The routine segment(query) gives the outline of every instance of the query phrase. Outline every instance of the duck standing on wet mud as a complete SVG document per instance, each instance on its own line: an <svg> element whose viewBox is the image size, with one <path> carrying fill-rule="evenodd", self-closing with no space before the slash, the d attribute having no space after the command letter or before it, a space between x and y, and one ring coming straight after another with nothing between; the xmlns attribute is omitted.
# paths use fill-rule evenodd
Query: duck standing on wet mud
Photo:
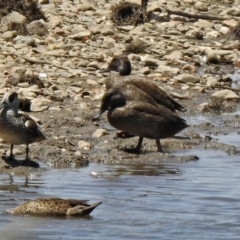
<svg viewBox="0 0 240 240"><path fill-rule="evenodd" d="M15 160L13 153L13 146L16 145L26 144L26 154L25 163L29 162L29 144L42 141L42 140L46 139L35 121L27 115L25 114L18 113L19 102L18 95L15 91L9 91L4 94L2 102L0 104L0 137L6 142L10 144L10 156L6 157L6 160Z"/></svg>
<svg viewBox="0 0 240 240"><path fill-rule="evenodd" d="M137 146L133 149L127 150L133 152L139 152L142 144L143 138L148 138L156 140L157 148L159 152L163 152L160 141L160 139L172 137L176 134L184 129L188 126L185 120L179 117L176 113L165 107L161 105L153 104L147 102L141 101L127 101L124 95L121 90L112 92L110 88L103 96L100 111L93 119L94 120L98 119L105 111L108 111L108 120L111 125L117 129L126 132L139 136L139 140Z"/></svg>
<svg viewBox="0 0 240 240"><path fill-rule="evenodd" d="M111 72L107 77L105 84L107 90L103 98L101 109L107 96L113 96L113 99L120 94L124 100L126 105L125 109L126 109L130 112L130 107L133 106L126 103L131 102L137 101L141 105L141 112L145 111L145 115L142 115L145 117L145 121L149 115L148 108L158 109L159 112L158 115L156 110L155 113L158 116L157 125L163 122L166 124L166 118L169 118L170 116L174 117L176 121L174 124L179 123L179 131L175 132L178 127L172 126L172 132L171 129L171 121L167 124L167 128L169 132L168 137L172 137L178 132L179 132L189 125L186 124L184 125L181 124L185 121L178 116L176 112L177 110L180 111L185 112L186 110L181 104L177 102L155 84L143 77L135 76L124 76L128 73L131 72L129 66L131 66L130 60L125 56L117 56L110 63L107 71L113 70L114 71L120 70L123 72L121 77L118 73ZM124 138L133 136L133 134L138 136L138 134L134 134L135 131L130 131L126 132L126 126L124 131L122 127L115 127L118 129L123 131L117 133L117 137L122 137ZM139 150L141 145L142 138L140 138L136 149ZM160 137L160 135L156 133L155 137L149 137L152 138L166 138L164 137ZM162 151L160 145L157 140L158 151ZM112 68L112 62L120 67L116 68L117 67ZM140 113L135 112L135 119L138 115L140 118ZM109 120L110 124L114 126L111 122L112 116L109 116ZM156 119L152 115L149 119ZM165 135L167 135L167 130L165 130ZM150 124L147 126L151 128ZM105 111L109 109L105 109ZM160 117L160 113L162 114Z"/></svg>

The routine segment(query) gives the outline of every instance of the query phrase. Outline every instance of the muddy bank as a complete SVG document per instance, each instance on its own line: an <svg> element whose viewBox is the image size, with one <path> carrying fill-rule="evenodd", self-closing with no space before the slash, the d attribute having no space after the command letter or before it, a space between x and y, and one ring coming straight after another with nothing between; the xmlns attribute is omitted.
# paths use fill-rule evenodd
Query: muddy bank
<svg viewBox="0 0 240 240"><path fill-rule="evenodd" d="M218 2L206 1L202 2L186 1L150 1L147 9L153 13L148 23L136 26L116 26L109 17L112 2L96 1L59 1L39 1L39 6L46 19L32 25L22 18L22 24L27 24L28 33L22 35L2 23L0 30L2 34L0 38L1 44L0 62L1 94L10 89L16 90L21 98L29 101L28 107L22 108L37 119L48 140L30 145L31 159L39 163L42 168L75 167L85 166L91 162L116 163L121 161L138 162L163 162L170 161L183 162L195 160L194 154L187 155L186 150L203 149L213 149L225 151L231 154L238 154L239 150L237 142L225 141L222 136L230 136L234 133L238 134L239 120L239 58L238 53L239 43L232 31L238 24L237 2L226 1ZM104 83L106 76L98 71L107 66L114 54L127 54L133 65L133 74L147 77L171 95L187 108L187 112L181 115L191 126L179 134L183 138L162 140L163 150L169 154L160 154L156 152L155 141L144 138L142 153L138 155L122 152L121 147L137 144L137 138L127 139L115 139L116 130L109 125L105 113L98 122L92 122L92 117L98 110L101 98L105 90ZM168 21L159 21L165 13L160 11L161 5L175 10L179 10L195 14L203 14L222 17L227 20L213 20L191 19L181 16L171 15ZM15 159L24 159L25 146L15 146ZM9 145L1 142L1 154L6 154L9 149ZM0 161L2 171L11 168L11 164ZM140 48L128 46L137 40L141 41ZM217 60L217 65L211 64L212 60ZM12 171L17 171L18 167L14 167Z"/></svg>

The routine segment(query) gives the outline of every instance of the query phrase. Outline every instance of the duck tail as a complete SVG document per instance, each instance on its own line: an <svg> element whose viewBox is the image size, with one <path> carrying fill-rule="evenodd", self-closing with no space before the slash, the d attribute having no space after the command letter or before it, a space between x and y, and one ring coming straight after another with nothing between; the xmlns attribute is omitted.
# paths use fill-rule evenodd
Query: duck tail
<svg viewBox="0 0 240 240"><path fill-rule="evenodd" d="M88 207L83 209L82 211L83 215L88 215L98 206L103 202L99 202L97 203L96 203Z"/></svg>
<svg viewBox="0 0 240 240"><path fill-rule="evenodd" d="M185 112L188 110L179 103L174 100L172 101L174 101L173 104L175 105L175 109L179 110L177 111Z"/></svg>

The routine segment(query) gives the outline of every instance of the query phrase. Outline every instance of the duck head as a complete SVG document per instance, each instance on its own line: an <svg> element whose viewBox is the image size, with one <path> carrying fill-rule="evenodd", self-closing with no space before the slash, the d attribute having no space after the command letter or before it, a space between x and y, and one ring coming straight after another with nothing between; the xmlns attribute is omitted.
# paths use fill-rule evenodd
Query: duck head
<svg viewBox="0 0 240 240"><path fill-rule="evenodd" d="M123 94L119 89L115 88L111 89L110 89L103 95L101 104L99 113L95 115L92 119L93 120L97 120L103 113L109 109L111 109L124 106L126 102L126 100Z"/></svg>
<svg viewBox="0 0 240 240"><path fill-rule="evenodd" d="M106 69L101 70L100 73L108 72L113 71L120 72L118 73L122 76L130 75L131 73L131 63L128 57L123 55L119 55L121 56L114 56L109 65Z"/></svg>
<svg viewBox="0 0 240 240"><path fill-rule="evenodd" d="M14 91L8 91L10 92L6 92L3 97L2 102L0 104L0 110L4 108L9 107L16 113L18 112L19 103L18 94Z"/></svg>

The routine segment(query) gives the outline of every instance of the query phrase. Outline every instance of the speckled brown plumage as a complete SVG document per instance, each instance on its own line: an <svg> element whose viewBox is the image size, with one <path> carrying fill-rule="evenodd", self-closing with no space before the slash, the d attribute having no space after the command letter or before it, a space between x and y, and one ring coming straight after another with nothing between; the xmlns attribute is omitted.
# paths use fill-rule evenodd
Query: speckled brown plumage
<svg viewBox="0 0 240 240"><path fill-rule="evenodd" d="M178 110L183 112L187 110L181 105L181 104L177 102L172 98L164 91L155 84L143 77L133 76L124 76L120 77L119 75L115 73L111 73L107 78L105 82L105 83L107 90L110 89L120 89L124 95L127 101L128 100L135 101L133 100L148 102L148 103L161 105L171 110L171 111L175 111Z"/></svg>
<svg viewBox="0 0 240 240"><path fill-rule="evenodd" d="M8 209L7 212L8 212L15 215L22 216L80 216L89 215L97 206L101 204L101 202L91 205L87 204L86 201L72 199L50 198L38 198L40 199L30 200L12 209Z"/></svg>
<svg viewBox="0 0 240 240"><path fill-rule="evenodd" d="M131 63L127 56L115 56L112 60L108 67L105 71L107 72L112 71L107 77L105 81L105 85L107 90L111 88L117 87L117 88L121 89L127 100L132 100L145 101L153 104L157 104L162 105L171 110L174 111L178 110L183 112L187 110L182 105L177 102L167 94L167 93L145 77L135 76L137 75L131 75Z"/></svg>

